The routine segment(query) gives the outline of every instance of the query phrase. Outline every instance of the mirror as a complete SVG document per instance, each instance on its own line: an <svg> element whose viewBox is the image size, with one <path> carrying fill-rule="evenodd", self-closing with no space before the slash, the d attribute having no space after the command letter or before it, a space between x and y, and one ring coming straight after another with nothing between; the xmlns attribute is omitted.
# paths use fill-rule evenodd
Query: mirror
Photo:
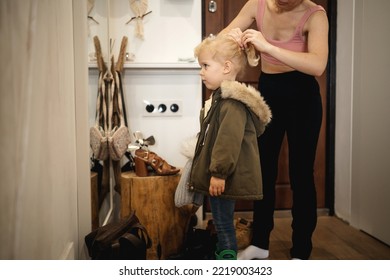
<svg viewBox="0 0 390 280"><path fill-rule="evenodd" d="M163 0L159 1L141 0L85 0L91 5L88 16L88 26L89 30L88 43L89 73L89 115L90 127L94 126L99 80L99 67L96 56L96 36L99 40L103 61L109 70L111 62L110 57L114 55L114 66L117 65L119 54L124 53L123 89L125 94L125 102L128 107L129 128L135 131L141 130L146 137L153 135L157 140L153 147L153 151L163 156L165 160L177 166L184 166L185 158L177 149L184 138L191 136L198 127L198 106L201 106L201 85L198 73L199 66L193 57L193 48L201 41L201 1L195 0ZM120 198L115 189L116 183L114 171L110 168L110 176L100 176L99 182L104 178L109 178L109 189L99 187L99 226L118 214L119 210L112 206L119 207ZM171 112L171 118L156 116L147 119L144 100L161 101L166 107L166 115ZM130 4L135 2L142 6L139 12ZM172 104L180 104L179 109L170 109ZM129 38L127 44L123 47L123 41L125 37ZM168 135L178 135L177 131L181 132L179 136L173 139ZM125 157L122 161L122 166L128 163ZM161 131L155 127L166 128Z"/></svg>

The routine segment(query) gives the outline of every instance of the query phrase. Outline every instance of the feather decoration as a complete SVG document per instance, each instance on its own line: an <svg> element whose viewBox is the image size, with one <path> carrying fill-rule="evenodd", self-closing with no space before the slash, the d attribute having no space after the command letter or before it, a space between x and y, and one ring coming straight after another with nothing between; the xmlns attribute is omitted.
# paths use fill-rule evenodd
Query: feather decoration
<svg viewBox="0 0 390 280"><path fill-rule="evenodd" d="M144 39L144 35L143 20L142 22L143 17L146 13L148 8L148 0L129 0L130 7L131 9L134 13L136 17L136 25L135 32L136 36L142 39Z"/></svg>
<svg viewBox="0 0 390 280"><path fill-rule="evenodd" d="M148 0L129 0L130 4L130 6L133 11L137 17L142 17L143 14L145 14L148 8Z"/></svg>
<svg viewBox="0 0 390 280"><path fill-rule="evenodd" d="M94 7L95 1L96 0L87 0L87 6L88 14L89 16L91 12Z"/></svg>

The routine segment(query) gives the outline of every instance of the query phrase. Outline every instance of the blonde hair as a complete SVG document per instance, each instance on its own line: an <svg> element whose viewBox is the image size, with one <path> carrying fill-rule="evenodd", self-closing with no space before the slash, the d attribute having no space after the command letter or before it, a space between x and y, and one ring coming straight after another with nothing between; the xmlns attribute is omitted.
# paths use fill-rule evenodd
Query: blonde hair
<svg viewBox="0 0 390 280"><path fill-rule="evenodd" d="M222 63L227 60L229 60L234 64L237 69L237 72L242 74L243 71L248 64L252 67L258 66L259 58L253 45L251 44L244 50L241 49L237 41L231 36L227 34L223 34L216 36L210 36L206 38L194 49L194 53L195 57L199 57L200 53L203 51L209 51L212 55L213 59Z"/></svg>

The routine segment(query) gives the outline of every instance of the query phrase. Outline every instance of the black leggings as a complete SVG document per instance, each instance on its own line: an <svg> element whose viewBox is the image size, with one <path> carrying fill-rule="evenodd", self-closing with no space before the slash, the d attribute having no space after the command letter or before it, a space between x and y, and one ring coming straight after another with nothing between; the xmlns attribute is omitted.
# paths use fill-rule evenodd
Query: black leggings
<svg viewBox="0 0 390 280"><path fill-rule="evenodd" d="M263 249L269 249L269 238L274 225L273 217L275 204L275 186L278 170L278 160L283 138L287 134L289 157L289 174L293 197L292 215L293 219L292 226L292 247L290 253L292 258L309 259L312 248L311 238L317 222L316 193L314 181L314 163L318 139L322 118L322 106L318 83L314 77L294 71L280 74L271 74L261 73L259 80L259 89L271 109L273 116L271 122L258 142L260 154L263 183L263 200L254 202L254 228L252 244Z"/></svg>

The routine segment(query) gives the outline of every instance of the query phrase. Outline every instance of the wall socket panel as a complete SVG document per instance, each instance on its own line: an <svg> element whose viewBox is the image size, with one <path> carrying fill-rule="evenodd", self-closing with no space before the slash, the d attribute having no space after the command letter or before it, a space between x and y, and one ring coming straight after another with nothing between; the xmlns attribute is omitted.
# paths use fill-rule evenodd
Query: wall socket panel
<svg viewBox="0 0 390 280"><path fill-rule="evenodd" d="M147 117L167 117L182 116L183 105L181 100L173 99L162 99L160 100L155 99L151 100L143 100L142 111L142 116Z"/></svg>

